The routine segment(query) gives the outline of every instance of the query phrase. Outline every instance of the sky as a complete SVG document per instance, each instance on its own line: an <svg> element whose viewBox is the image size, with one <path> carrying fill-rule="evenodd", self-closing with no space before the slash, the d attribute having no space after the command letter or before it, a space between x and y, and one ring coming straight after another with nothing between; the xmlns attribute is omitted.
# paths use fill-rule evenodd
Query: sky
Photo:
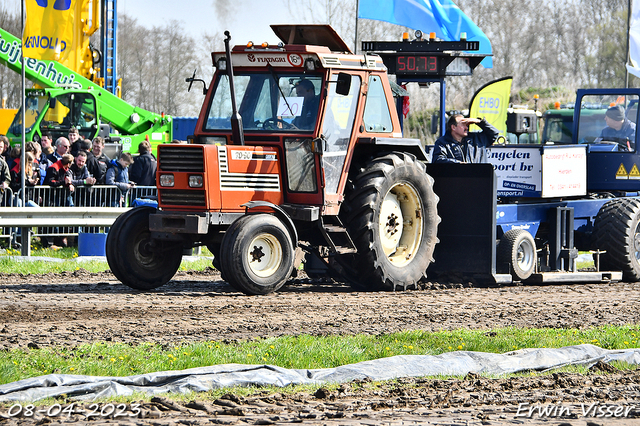
<svg viewBox="0 0 640 426"><path fill-rule="evenodd" d="M245 44L248 40L258 44L265 41L275 44L280 41L270 29L269 24L277 24L296 23L286 7L285 0L184 0L180 1L170 0L117 0L118 13L125 13L129 16L137 19L138 23L147 27L161 26L174 19L182 22L186 31L196 40L204 33L214 35L229 30L234 44ZM224 16L224 4L230 4L228 16Z"/></svg>

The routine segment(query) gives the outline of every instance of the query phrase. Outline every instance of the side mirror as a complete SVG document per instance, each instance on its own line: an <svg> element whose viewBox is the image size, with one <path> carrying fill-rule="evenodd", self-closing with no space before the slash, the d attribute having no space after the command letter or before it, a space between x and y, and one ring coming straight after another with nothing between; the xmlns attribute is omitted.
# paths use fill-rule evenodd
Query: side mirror
<svg viewBox="0 0 640 426"><path fill-rule="evenodd" d="M54 109L56 106L57 102L57 98L53 97L55 98L50 98L48 104L49 102L49 107L50 109Z"/></svg>
<svg viewBox="0 0 640 426"><path fill-rule="evenodd" d="M437 134L438 132L439 122L438 118L439 118L438 114L432 114L431 119L431 126L430 130L431 134Z"/></svg>
<svg viewBox="0 0 640 426"><path fill-rule="evenodd" d="M336 92L337 94L345 96L349 94L351 83L352 75L345 73L339 73L338 76L336 88Z"/></svg>

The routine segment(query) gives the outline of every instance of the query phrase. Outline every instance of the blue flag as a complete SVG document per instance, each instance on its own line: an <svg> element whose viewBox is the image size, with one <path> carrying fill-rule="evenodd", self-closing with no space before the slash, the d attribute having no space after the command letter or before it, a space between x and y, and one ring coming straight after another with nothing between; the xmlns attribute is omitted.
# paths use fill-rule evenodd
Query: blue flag
<svg viewBox="0 0 640 426"><path fill-rule="evenodd" d="M492 50L490 41L480 28L450 0L359 0L358 18L384 21L422 31L425 35L435 31L437 37L446 41L459 41L461 32L466 32L467 40L480 42L479 51L473 53L491 54ZM489 55L480 63L486 68L492 68L492 59Z"/></svg>

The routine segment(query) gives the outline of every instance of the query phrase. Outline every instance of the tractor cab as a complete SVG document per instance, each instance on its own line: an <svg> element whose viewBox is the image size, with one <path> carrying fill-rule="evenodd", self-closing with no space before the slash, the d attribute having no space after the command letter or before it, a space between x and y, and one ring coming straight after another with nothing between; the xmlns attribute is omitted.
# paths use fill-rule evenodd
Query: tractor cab
<svg viewBox="0 0 640 426"><path fill-rule="evenodd" d="M252 149L236 147L259 147L273 153L279 162L284 203L311 205L331 209L337 214L350 158L349 151L358 135L365 133L389 137L393 132L400 133L399 122L390 109L392 93L382 60L377 56L355 56L329 25L273 25L273 30L282 40L281 44L257 46L251 43L233 47L228 58L226 52L213 53L212 58L217 69L196 127L194 143L216 145L230 151ZM242 141L233 132L234 105L230 96L234 89L237 112L241 125ZM363 119L355 119L361 102L366 104ZM260 195L252 194L253 199Z"/></svg>

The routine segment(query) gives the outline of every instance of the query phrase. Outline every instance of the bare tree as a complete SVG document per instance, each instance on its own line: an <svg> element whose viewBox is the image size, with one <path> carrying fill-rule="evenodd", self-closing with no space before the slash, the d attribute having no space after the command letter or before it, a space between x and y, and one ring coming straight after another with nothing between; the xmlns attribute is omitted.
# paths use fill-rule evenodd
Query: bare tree
<svg viewBox="0 0 640 426"><path fill-rule="evenodd" d="M493 54L493 69L476 68L472 77L453 77L447 79L447 109L465 109L476 89L491 80L509 75L514 77L512 93L528 88L553 89L554 93L572 92L579 87L618 87L624 85L626 46L627 0L456 0L456 4L485 32L492 44ZM209 82L213 70L210 52L223 50L223 33L206 34L197 42L183 33L184 23L172 21L162 26L150 28L122 13L118 17L118 75L122 78L123 98L134 105L158 112L163 111L175 115L196 115L203 100L200 89L187 93L184 78L191 76L196 68L199 77ZM355 41L356 0L287 0L287 5L299 22L331 24L350 47L355 47L364 40L400 40L404 27L365 19L358 19L358 37ZM409 84L412 114L418 111L432 111L437 107L439 93L437 84L427 88ZM8 107L20 106L20 76L6 67L0 67L0 97L6 97ZM0 0L0 27L16 35L21 33L20 6L13 0ZM246 0L212 0L220 25L233 19L232 10L242 5ZM639 81L632 76L632 84ZM430 28L421 28L427 34Z"/></svg>
<svg viewBox="0 0 640 426"><path fill-rule="evenodd" d="M20 74L14 72L5 66L0 66L0 99L6 100L6 107L11 108L19 108L21 105L21 78ZM20 9L14 1L8 5L5 1L0 4L0 28L1 28L18 37L21 37L22 31L22 22L20 14Z"/></svg>

